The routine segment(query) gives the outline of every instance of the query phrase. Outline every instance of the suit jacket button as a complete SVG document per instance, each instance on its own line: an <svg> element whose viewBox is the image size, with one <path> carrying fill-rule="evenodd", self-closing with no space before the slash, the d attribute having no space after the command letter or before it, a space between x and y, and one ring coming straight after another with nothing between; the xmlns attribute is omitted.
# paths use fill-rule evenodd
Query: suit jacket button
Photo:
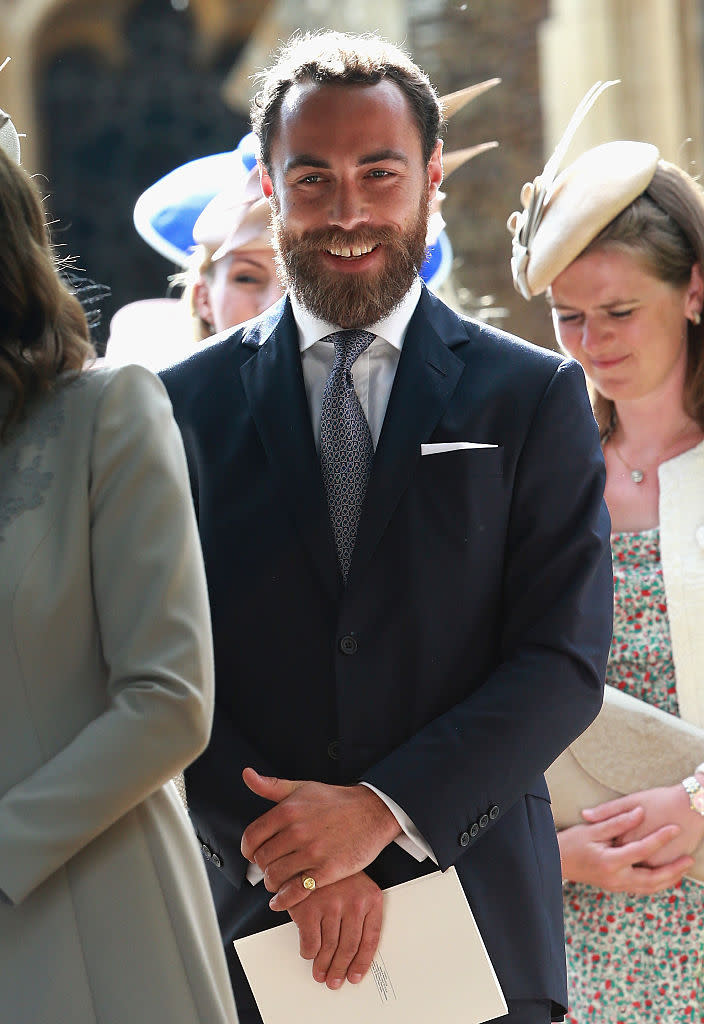
<svg viewBox="0 0 704 1024"><path fill-rule="evenodd" d="M469 844L470 840L470 836L468 832L464 830L461 834L459 838L460 845L465 848Z"/></svg>
<svg viewBox="0 0 704 1024"><path fill-rule="evenodd" d="M479 819L479 827L483 829L487 827L489 823L489 818L487 814L483 814Z"/></svg>
<svg viewBox="0 0 704 1024"><path fill-rule="evenodd" d="M499 816L500 812L498 806L495 805L490 808L489 813L489 817L492 821L496 820Z"/></svg>
<svg viewBox="0 0 704 1024"><path fill-rule="evenodd" d="M212 853L209 847L204 842L201 845L202 852L205 858L209 861L212 857Z"/></svg>
<svg viewBox="0 0 704 1024"><path fill-rule="evenodd" d="M341 745L339 739L335 739L328 744L327 751L328 757L333 760L338 760L340 757L340 749Z"/></svg>
<svg viewBox="0 0 704 1024"><path fill-rule="evenodd" d="M216 854L212 854L212 862L215 866L219 868L222 867L222 862L220 857Z"/></svg>
<svg viewBox="0 0 704 1024"><path fill-rule="evenodd" d="M475 821L471 826L469 831L471 838L475 838L478 834L480 829L479 830L479 826Z"/></svg>
<svg viewBox="0 0 704 1024"><path fill-rule="evenodd" d="M358 649L358 642L352 634L342 636L339 645L341 652L346 655L352 655L356 653Z"/></svg>

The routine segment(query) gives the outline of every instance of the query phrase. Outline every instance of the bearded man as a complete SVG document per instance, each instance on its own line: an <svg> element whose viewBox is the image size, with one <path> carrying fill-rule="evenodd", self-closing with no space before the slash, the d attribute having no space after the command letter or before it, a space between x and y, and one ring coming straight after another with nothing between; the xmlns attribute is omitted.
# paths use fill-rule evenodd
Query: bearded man
<svg viewBox="0 0 704 1024"><path fill-rule="evenodd" d="M439 99L426 77L404 53L376 38L327 33L295 39L261 79L252 119L261 144L261 185L271 204L279 264L288 292L279 304L163 376L185 441L209 582L216 661L216 710L211 745L185 775L191 814L206 857L242 1022L261 1020L230 940L293 919L315 980L334 988L363 978L376 948L381 924L383 887L455 865L509 1004L510 1024L536 1024L561 1018L566 1002L559 858L543 771L598 712L610 639L612 587L602 456L579 365L453 313L420 284L428 211L442 178Z"/></svg>

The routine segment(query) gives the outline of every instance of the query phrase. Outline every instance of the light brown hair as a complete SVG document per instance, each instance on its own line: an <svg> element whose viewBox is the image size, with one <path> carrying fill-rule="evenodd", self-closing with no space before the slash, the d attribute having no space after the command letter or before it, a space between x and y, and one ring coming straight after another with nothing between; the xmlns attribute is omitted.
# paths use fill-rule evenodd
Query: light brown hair
<svg viewBox="0 0 704 1024"><path fill-rule="evenodd" d="M32 179L0 149L0 387L9 388L10 402L0 422L0 440L5 436L10 426L20 418L33 398L51 389L59 375L66 371L80 372L89 356L95 355L82 306L60 278L39 193Z"/></svg>
<svg viewBox="0 0 704 1024"><path fill-rule="evenodd" d="M646 271L658 279L677 288L685 287L689 281L693 265L699 264L704 274L704 191L692 177L674 164L660 160L652 180L646 191L605 227L580 255L609 248L615 248L635 258ZM684 410L704 429L704 321L698 325L687 321L688 356L683 398ZM614 426L614 403L591 387L594 410L603 441L608 437Z"/></svg>

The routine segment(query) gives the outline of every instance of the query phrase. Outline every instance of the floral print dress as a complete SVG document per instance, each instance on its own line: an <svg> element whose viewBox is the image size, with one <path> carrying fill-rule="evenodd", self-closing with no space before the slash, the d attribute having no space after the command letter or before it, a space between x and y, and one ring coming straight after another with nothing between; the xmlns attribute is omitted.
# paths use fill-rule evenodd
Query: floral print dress
<svg viewBox="0 0 704 1024"><path fill-rule="evenodd" d="M564 885L564 902L570 1012L565 1020L578 1024L702 1024L704 1020L704 887L686 878L679 885L650 896L602 892L586 884L569 882ZM672 714L679 714L659 544L658 528L640 533L612 534L615 597L614 634L605 681Z"/></svg>

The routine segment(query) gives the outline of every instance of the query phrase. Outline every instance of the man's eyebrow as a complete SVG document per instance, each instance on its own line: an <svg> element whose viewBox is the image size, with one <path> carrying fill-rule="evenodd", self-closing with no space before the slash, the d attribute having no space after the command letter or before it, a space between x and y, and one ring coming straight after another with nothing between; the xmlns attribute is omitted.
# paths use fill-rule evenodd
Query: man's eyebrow
<svg viewBox="0 0 704 1024"><path fill-rule="evenodd" d="M330 165L327 161L309 154L303 153L291 158L287 161L284 170L284 174L303 166L324 169L330 169Z"/></svg>
<svg viewBox="0 0 704 1024"><path fill-rule="evenodd" d="M362 166L387 161L400 162L408 166L409 160L405 153L390 148L386 148L365 155L359 158L358 165ZM288 159L283 172L287 174L300 167L309 167L321 169L330 169L331 165L328 161L310 154L303 153Z"/></svg>
<svg viewBox="0 0 704 1024"><path fill-rule="evenodd" d="M393 161L400 162L406 165L409 163L407 155L400 151L394 150L390 148L379 150L364 156L358 161L360 165L364 165L374 163L388 161Z"/></svg>

